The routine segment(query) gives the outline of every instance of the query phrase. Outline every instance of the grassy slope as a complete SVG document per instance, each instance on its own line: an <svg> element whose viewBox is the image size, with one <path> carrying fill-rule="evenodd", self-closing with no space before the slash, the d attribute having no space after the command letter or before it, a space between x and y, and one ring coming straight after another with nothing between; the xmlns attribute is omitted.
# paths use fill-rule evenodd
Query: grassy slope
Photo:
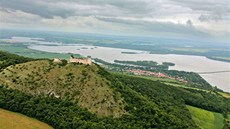
<svg viewBox="0 0 230 129"><path fill-rule="evenodd" d="M51 129L53 128L48 125L35 119L28 117L18 113L16 113L2 109L0 109L0 129Z"/></svg>
<svg viewBox="0 0 230 129"><path fill-rule="evenodd" d="M100 116L107 116L112 115L118 117L126 112L124 110L123 100L118 93L116 93L109 87L110 83L109 81L97 74L98 68L95 64L89 66L77 64L69 64L62 66L53 64L51 61L44 60L40 60L14 65L16 66L10 66L3 70L0 74L0 83L8 86L14 89L17 89L23 92L28 93L35 95L39 95L60 97L61 99L73 101L83 108L87 108L90 112L98 114Z"/></svg>
<svg viewBox="0 0 230 129"><path fill-rule="evenodd" d="M205 129L219 129L223 128L224 122L223 124L224 119L222 115L223 114L208 111L203 109L198 108L191 106L187 106L187 107L192 115L192 117L195 122L200 128Z"/></svg>
<svg viewBox="0 0 230 129"><path fill-rule="evenodd" d="M218 92L219 94L226 98L230 98L230 93L220 92Z"/></svg>

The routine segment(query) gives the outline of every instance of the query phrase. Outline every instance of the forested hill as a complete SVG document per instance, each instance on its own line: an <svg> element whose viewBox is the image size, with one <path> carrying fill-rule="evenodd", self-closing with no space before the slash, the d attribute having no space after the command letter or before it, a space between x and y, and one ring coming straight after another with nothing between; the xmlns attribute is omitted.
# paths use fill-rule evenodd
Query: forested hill
<svg viewBox="0 0 230 129"><path fill-rule="evenodd" d="M168 128L180 129L191 128L189 129L199 128L193 119L185 104L221 113L225 115L229 113L230 99L224 98L218 94L213 92L210 93L205 91L185 89L166 85L158 81L154 81L137 77L133 77L110 73L105 70L96 64L91 65L75 64L74 63L68 64L64 62L60 64L56 64L49 60L37 60L29 59L12 65L4 66L0 72L0 107L12 111L18 112L37 119L46 123L57 129L89 128L98 129L112 128ZM7 59L7 52L5 57L0 63L13 59L11 53ZM14 55L18 60L25 58Z"/></svg>
<svg viewBox="0 0 230 129"><path fill-rule="evenodd" d="M24 57L17 55L6 52L0 51L0 71L4 68L6 68L8 66L17 64L26 62L35 60L35 59Z"/></svg>

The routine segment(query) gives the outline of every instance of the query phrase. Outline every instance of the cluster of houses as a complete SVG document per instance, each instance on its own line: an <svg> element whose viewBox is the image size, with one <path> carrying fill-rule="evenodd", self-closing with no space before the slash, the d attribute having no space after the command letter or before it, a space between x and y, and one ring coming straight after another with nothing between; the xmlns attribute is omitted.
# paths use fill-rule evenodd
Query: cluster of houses
<svg viewBox="0 0 230 129"><path fill-rule="evenodd" d="M160 72L152 72L143 70L135 69L130 69L126 71L134 74L136 75L151 76L152 76L160 78L166 78L180 81L181 82L187 83L187 81L183 79L178 77L179 78L175 78L164 74Z"/></svg>

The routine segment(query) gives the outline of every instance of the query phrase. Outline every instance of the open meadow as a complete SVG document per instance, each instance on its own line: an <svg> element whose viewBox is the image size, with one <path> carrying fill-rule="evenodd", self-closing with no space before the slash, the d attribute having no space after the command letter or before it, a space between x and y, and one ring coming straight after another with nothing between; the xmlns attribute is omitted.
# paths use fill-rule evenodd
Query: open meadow
<svg viewBox="0 0 230 129"><path fill-rule="evenodd" d="M28 117L24 115L17 113L2 109L0 109L0 129L53 129L52 127L45 123L39 121L33 118Z"/></svg>
<svg viewBox="0 0 230 129"><path fill-rule="evenodd" d="M224 124L223 122L224 120L223 115L219 113L212 112L202 109L191 106L186 105L189 110L192 116L192 118L194 121L200 128L205 129L219 129L223 128Z"/></svg>

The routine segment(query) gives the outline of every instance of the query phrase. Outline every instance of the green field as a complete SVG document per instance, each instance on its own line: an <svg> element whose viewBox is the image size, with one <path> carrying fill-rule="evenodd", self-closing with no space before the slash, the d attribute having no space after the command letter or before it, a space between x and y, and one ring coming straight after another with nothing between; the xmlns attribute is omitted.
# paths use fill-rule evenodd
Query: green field
<svg viewBox="0 0 230 129"><path fill-rule="evenodd" d="M202 109L191 106L186 105L188 106L187 107L190 112L192 116L192 118L194 121L200 128L205 129L222 129L224 125L223 121L224 121L223 115L219 113L212 112Z"/></svg>
<svg viewBox="0 0 230 129"><path fill-rule="evenodd" d="M45 123L41 122L37 120L26 116L21 114L9 111L8 110L0 109L0 129L53 129L53 128Z"/></svg>

